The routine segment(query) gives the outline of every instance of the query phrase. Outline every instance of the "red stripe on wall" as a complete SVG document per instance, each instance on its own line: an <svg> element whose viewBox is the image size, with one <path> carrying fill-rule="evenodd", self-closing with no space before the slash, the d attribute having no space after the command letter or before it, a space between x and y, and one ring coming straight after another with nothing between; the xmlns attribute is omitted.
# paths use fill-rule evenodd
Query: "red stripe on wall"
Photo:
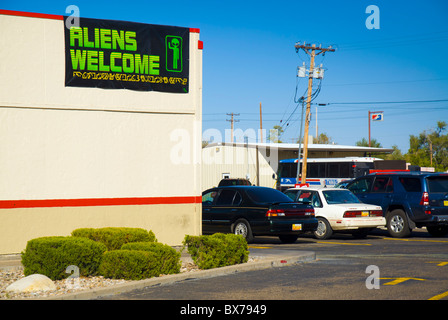
<svg viewBox="0 0 448 320"><path fill-rule="evenodd" d="M61 15L46 14L38 13L27 12L8 10L0 9L0 14L17 16L32 17L37 18L41 18L58 20L62 20L65 18Z"/></svg>
<svg viewBox="0 0 448 320"><path fill-rule="evenodd" d="M0 200L0 209L27 208L42 208L65 207L79 207L102 206L113 206L136 205L174 204L193 204L202 202L202 196L184 196L182 197L156 197L134 198L102 198L80 199L59 199L37 200Z"/></svg>

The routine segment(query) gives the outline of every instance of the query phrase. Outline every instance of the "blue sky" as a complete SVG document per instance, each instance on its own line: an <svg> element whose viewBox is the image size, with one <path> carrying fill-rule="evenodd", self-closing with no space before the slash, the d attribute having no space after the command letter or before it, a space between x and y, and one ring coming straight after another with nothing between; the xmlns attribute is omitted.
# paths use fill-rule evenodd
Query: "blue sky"
<svg viewBox="0 0 448 320"><path fill-rule="evenodd" d="M280 124L286 128L282 140L288 143L299 136L301 108L294 101L296 85L300 96L306 91L307 79L300 79L297 85L296 69L304 60L309 67L309 57L302 51L296 53L294 46L297 41L338 48L333 52L316 58L316 64L322 63L325 71L320 93L313 102L328 104L318 107L317 116L319 133L325 132L336 144L351 145L363 138L368 138L368 111L384 111L384 122L371 122L371 135L385 147L396 145L406 154L409 147L409 135L433 130L440 119L448 122L448 2L444 0L409 1L379 0L361 0L345 1L323 0L318 2L297 0L291 1L151 1L18 1L0 0L0 8L4 9L65 15L65 7L73 4L78 6L82 17L120 20L198 28L204 45L203 56L203 130L214 128L223 132L231 127L227 113L239 113L234 128L259 129L259 104L262 103L264 130ZM365 12L368 5L376 5L380 11L380 29L367 29L365 22L369 15ZM313 104L310 134L315 135L316 108ZM408 103L403 101L425 101Z"/></svg>

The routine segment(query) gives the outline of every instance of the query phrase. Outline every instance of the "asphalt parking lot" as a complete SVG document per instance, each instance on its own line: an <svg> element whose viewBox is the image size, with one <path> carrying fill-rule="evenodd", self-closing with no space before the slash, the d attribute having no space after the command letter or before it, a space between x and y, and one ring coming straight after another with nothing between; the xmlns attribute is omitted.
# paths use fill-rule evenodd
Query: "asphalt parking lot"
<svg viewBox="0 0 448 320"><path fill-rule="evenodd" d="M316 253L316 261L308 264L299 266L296 271L300 276L296 279L297 290L283 295L285 299L342 299L357 300L361 299L374 300L448 300L448 237L438 238L431 237L424 229L415 229L410 238L391 238L385 230L378 230L364 239L355 239L346 234L339 234L328 240L316 240L311 237L303 237L292 245L281 245L282 250L292 250L308 248ZM252 245L252 252L260 247L268 248L267 239L260 239L261 241ZM379 276L375 283L374 279L375 275ZM376 275L373 270L377 271Z"/></svg>
<svg viewBox="0 0 448 320"><path fill-rule="evenodd" d="M389 237L385 230L375 231L364 239L356 239L346 234L338 234L327 240L316 240L312 236L304 235L293 244L282 244L276 237L258 237L250 246L251 255L264 255L290 251L312 251L316 253L316 260L289 266L244 272L212 278L181 282L164 286L150 287L108 297L110 299L188 300L239 300L243 301L258 300L448 300L448 237L438 238L431 237L424 229L415 229L411 237L401 239Z"/></svg>

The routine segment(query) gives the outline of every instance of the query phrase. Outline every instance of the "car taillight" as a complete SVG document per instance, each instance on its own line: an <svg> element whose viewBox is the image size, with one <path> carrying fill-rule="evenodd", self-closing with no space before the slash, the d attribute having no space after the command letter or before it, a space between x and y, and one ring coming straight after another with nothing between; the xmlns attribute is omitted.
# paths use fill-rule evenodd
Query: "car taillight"
<svg viewBox="0 0 448 320"><path fill-rule="evenodd" d="M283 210L279 209L269 209L266 214L266 217L270 217L285 216L285 212Z"/></svg>
<svg viewBox="0 0 448 320"><path fill-rule="evenodd" d="M383 216L383 211L381 210L372 210L370 213L371 216Z"/></svg>
<svg viewBox="0 0 448 320"><path fill-rule="evenodd" d="M280 209L269 209L264 216L269 217L292 216L313 216L315 215L314 210L313 208L308 208L304 209L286 210Z"/></svg>
<svg viewBox="0 0 448 320"><path fill-rule="evenodd" d="M345 218L351 218L356 217L362 214L361 213L360 211L346 211L343 216Z"/></svg>
<svg viewBox="0 0 448 320"><path fill-rule="evenodd" d="M343 216L345 218L350 218L361 217L382 216L383 214L382 210L373 210L371 211L346 211Z"/></svg>
<svg viewBox="0 0 448 320"><path fill-rule="evenodd" d="M427 192L423 192L422 199L421 197L420 205L429 205L429 194Z"/></svg>
<svg viewBox="0 0 448 320"><path fill-rule="evenodd" d="M315 213L314 209L306 209L305 211L305 215L310 216L314 216L315 214Z"/></svg>

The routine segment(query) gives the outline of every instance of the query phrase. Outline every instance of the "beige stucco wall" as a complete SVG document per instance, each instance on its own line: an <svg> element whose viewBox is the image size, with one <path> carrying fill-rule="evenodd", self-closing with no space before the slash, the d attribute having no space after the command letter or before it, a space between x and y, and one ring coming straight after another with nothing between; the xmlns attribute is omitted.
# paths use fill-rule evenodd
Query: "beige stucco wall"
<svg viewBox="0 0 448 320"><path fill-rule="evenodd" d="M185 234L201 234L201 200L191 203L136 205L23 208L6 208L1 204L7 201L62 199L83 199L158 198L199 197L202 190L200 175L201 150L202 50L198 50L199 33L190 33L190 57L189 94L180 94L87 88L65 87L64 21L0 14L0 86L0 254L21 252L29 239L49 235L68 235L74 228L115 226L138 227L153 230L160 241L172 245L181 244Z"/></svg>
<svg viewBox="0 0 448 320"><path fill-rule="evenodd" d="M1 107L0 112L0 178L0 200L25 199L68 199L91 198L178 196L197 195L194 189L195 171L192 161L185 163L176 160L183 155L174 152L180 143L176 132L183 132L193 138L192 133L195 128L194 115L130 113L66 110L27 109Z"/></svg>
<svg viewBox="0 0 448 320"><path fill-rule="evenodd" d="M158 241L171 245L180 245L184 238L185 234L200 235L201 225L200 216L201 204L170 204L168 205L107 206L93 207L40 208L29 208L0 210L0 254L19 253L25 249L28 240L45 236L68 236L75 228L90 227L96 228L105 227L134 227L143 228L154 232Z"/></svg>

